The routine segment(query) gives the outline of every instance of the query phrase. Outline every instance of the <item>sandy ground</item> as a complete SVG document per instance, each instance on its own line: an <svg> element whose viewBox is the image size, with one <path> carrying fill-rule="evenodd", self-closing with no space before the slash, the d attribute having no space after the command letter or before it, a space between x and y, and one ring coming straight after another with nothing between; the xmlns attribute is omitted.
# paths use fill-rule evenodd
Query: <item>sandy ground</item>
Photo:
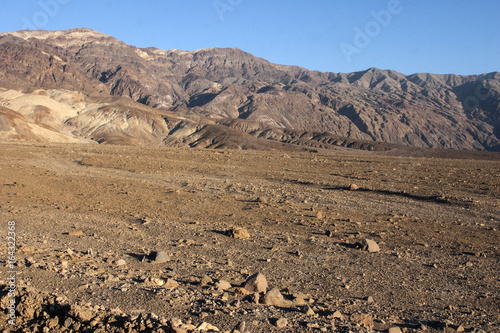
<svg viewBox="0 0 500 333"><path fill-rule="evenodd" d="M383 156L350 151L321 154L308 153L166 149L92 145L54 145L0 144L0 231L7 237L8 221L16 221L17 307L16 327L8 324L6 315L0 320L0 329L30 332L162 332L203 331L209 323L221 331L236 332L341 332L400 331L407 332L500 332L500 165L498 161ZM251 274L264 273L270 288L276 287L285 299L272 305L264 305L265 294L246 293L240 287ZM364 239L374 240L381 249L373 254L356 246ZM8 285L8 258L1 256L0 285ZM250 238L237 239L225 232L238 226L248 231ZM170 261L155 263L154 252L167 251ZM5 310L9 298L5 286L0 303ZM354 183L359 189L349 190Z"/></svg>

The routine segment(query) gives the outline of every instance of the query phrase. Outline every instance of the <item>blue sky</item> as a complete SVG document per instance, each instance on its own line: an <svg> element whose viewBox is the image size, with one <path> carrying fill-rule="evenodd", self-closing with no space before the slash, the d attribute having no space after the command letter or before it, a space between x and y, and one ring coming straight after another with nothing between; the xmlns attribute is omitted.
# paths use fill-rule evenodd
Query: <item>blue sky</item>
<svg viewBox="0 0 500 333"><path fill-rule="evenodd" d="M129 44L141 47L153 46L164 49L194 50L209 47L236 47L276 63L301 66L313 70L336 72L350 72L375 67L395 70L407 74L419 72L467 74L479 74L500 70L500 1L496 0L341 0L142 0L3 0L0 15L0 32L32 28L52 30L86 27L111 35Z"/></svg>

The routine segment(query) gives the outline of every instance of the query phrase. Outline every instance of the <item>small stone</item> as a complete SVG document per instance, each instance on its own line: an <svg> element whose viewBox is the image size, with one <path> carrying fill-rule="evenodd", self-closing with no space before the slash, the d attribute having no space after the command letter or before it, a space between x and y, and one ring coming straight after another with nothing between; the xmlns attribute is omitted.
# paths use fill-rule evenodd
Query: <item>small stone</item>
<svg viewBox="0 0 500 333"><path fill-rule="evenodd" d="M247 322L243 321L239 323L236 329L237 331L241 332L245 332L246 328L246 323Z"/></svg>
<svg viewBox="0 0 500 333"><path fill-rule="evenodd" d="M318 323L316 322L309 322L305 325L309 328L314 328L319 329L320 327Z"/></svg>
<svg viewBox="0 0 500 333"><path fill-rule="evenodd" d="M84 236L84 233L81 231L71 231L73 232L68 232L68 235L71 236Z"/></svg>
<svg viewBox="0 0 500 333"><path fill-rule="evenodd" d="M215 285L217 289L222 290L227 290L231 288L233 286L227 281L223 280L219 280Z"/></svg>
<svg viewBox="0 0 500 333"><path fill-rule="evenodd" d="M52 329L56 328L59 324L59 319L56 315L56 317L49 319L47 323L47 327Z"/></svg>
<svg viewBox="0 0 500 333"><path fill-rule="evenodd" d="M63 326L66 328L69 328L73 323L73 322L72 318L68 317L64 320Z"/></svg>
<svg viewBox="0 0 500 333"><path fill-rule="evenodd" d="M269 292L268 291L264 297L263 303L267 305L272 305L282 307L287 307L291 306L292 302L287 300L286 301L278 288L273 288Z"/></svg>
<svg viewBox="0 0 500 333"><path fill-rule="evenodd" d="M101 321L99 317L96 317L89 323L91 327L94 327L101 323Z"/></svg>
<svg viewBox="0 0 500 333"><path fill-rule="evenodd" d="M163 286L165 283L165 281L163 279L159 278L153 278L152 277L151 282L159 286Z"/></svg>
<svg viewBox="0 0 500 333"><path fill-rule="evenodd" d="M248 296L251 292L244 288L240 287L235 289L235 294L243 296Z"/></svg>
<svg viewBox="0 0 500 333"><path fill-rule="evenodd" d="M299 306L307 305L308 304L305 299L303 294L298 294L293 300L293 304Z"/></svg>
<svg viewBox="0 0 500 333"><path fill-rule="evenodd" d="M334 232L330 230L328 230L325 232L326 236L331 238L334 237Z"/></svg>
<svg viewBox="0 0 500 333"><path fill-rule="evenodd" d="M203 322L203 323L199 325L196 329L196 330L201 331L212 331L219 332L220 330L216 327L206 322Z"/></svg>
<svg viewBox="0 0 500 333"><path fill-rule="evenodd" d="M361 249L367 251L371 253L379 252L380 250L380 248L378 244L374 241L370 239L363 239L361 242Z"/></svg>
<svg viewBox="0 0 500 333"><path fill-rule="evenodd" d="M359 190L359 186L355 184L350 184L348 188L349 188L350 191L354 191Z"/></svg>
<svg viewBox="0 0 500 333"><path fill-rule="evenodd" d="M178 282L170 278L168 278L165 282L164 287L168 289L174 289L178 287L179 286Z"/></svg>
<svg viewBox="0 0 500 333"><path fill-rule="evenodd" d="M306 315L311 316L315 315L315 313L311 307L307 306L306 308L305 306L304 312Z"/></svg>
<svg viewBox="0 0 500 333"><path fill-rule="evenodd" d="M170 255L165 251L160 251L155 253L154 260L155 263L162 263L170 261L171 259Z"/></svg>
<svg viewBox="0 0 500 333"><path fill-rule="evenodd" d="M171 327L179 327L184 324L183 323L182 320L176 317L175 317L171 319L170 322L169 321Z"/></svg>
<svg viewBox="0 0 500 333"><path fill-rule="evenodd" d="M282 317L280 318L276 321L276 326L279 328L283 328L287 326L288 324L288 320L285 318Z"/></svg>
<svg viewBox="0 0 500 333"><path fill-rule="evenodd" d="M91 310L89 309L84 308L77 305L72 305L70 310L68 314L75 319L80 322L90 322L93 318L93 314Z"/></svg>
<svg viewBox="0 0 500 333"><path fill-rule="evenodd" d="M372 304L370 303L374 303L374 300L372 296L370 296L366 298L367 303Z"/></svg>
<svg viewBox="0 0 500 333"><path fill-rule="evenodd" d="M319 219L323 219L324 217L323 213L322 212L318 212L316 215L316 218Z"/></svg>
<svg viewBox="0 0 500 333"><path fill-rule="evenodd" d="M461 325L457 327L456 331L459 332L464 332L465 330L465 328Z"/></svg>
<svg viewBox="0 0 500 333"><path fill-rule="evenodd" d="M206 275L202 277L200 283L201 286L206 286L213 283L213 280L208 276Z"/></svg>
<svg viewBox="0 0 500 333"><path fill-rule="evenodd" d="M117 262L116 260L116 265L118 266L122 266L126 265L126 264L125 260L121 259L120 258Z"/></svg>
<svg viewBox="0 0 500 333"><path fill-rule="evenodd" d="M252 300L255 304L259 304L260 300L260 294L256 292L252 294Z"/></svg>
<svg viewBox="0 0 500 333"><path fill-rule="evenodd" d="M388 333L402 333L401 329L398 327L392 327L388 329Z"/></svg>
<svg viewBox="0 0 500 333"><path fill-rule="evenodd" d="M238 227L227 231L226 234L233 238L238 239L247 239L251 237L249 233L246 229Z"/></svg>
<svg viewBox="0 0 500 333"><path fill-rule="evenodd" d="M258 197L256 200L256 202L265 204L266 203L268 202L267 198L262 197Z"/></svg>
<svg viewBox="0 0 500 333"><path fill-rule="evenodd" d="M332 318L336 318L342 320L344 319L344 315L338 310L337 310L332 314Z"/></svg>
<svg viewBox="0 0 500 333"><path fill-rule="evenodd" d="M355 323L355 324L363 326L369 328L373 327L374 322L372 316L368 314L358 313L354 313L356 314L352 314L350 318L351 322Z"/></svg>
<svg viewBox="0 0 500 333"><path fill-rule="evenodd" d="M189 332L185 329L180 327L172 327L170 330L170 332L175 333L187 333Z"/></svg>
<svg viewBox="0 0 500 333"><path fill-rule="evenodd" d="M255 292L259 293L261 292L265 293L267 291L268 285L267 280L265 276L259 272L260 273L256 273L248 278L244 284L243 287L244 288L251 292Z"/></svg>

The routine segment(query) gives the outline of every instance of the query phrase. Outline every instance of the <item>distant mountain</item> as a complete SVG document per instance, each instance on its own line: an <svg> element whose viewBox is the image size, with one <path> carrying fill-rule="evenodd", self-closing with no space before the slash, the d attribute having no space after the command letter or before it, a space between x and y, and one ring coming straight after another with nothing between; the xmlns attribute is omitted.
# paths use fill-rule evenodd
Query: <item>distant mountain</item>
<svg viewBox="0 0 500 333"><path fill-rule="evenodd" d="M196 145L193 134L198 132L199 146L225 145L245 148L279 144L312 148L331 148L338 145L362 147L369 149L387 149L395 144L423 147L500 151L500 72L469 76L422 74L405 75L394 71L373 68L355 73L323 73L294 66L277 65L237 49L204 49L191 52L150 48L136 48L93 30L79 28L62 31L22 31L0 34L0 87L32 93L35 89L62 89L79 92L89 104L79 113L63 120L70 138L85 137L101 142L115 142L133 144L152 143L161 144ZM125 134L111 131L119 109L126 114L133 108L133 117L154 126L154 138L135 131ZM109 95L117 97L127 97L138 103L127 102L124 98L106 102L90 113L89 105ZM97 129L109 131L103 137L96 136ZM175 126L191 128L181 133Z"/></svg>

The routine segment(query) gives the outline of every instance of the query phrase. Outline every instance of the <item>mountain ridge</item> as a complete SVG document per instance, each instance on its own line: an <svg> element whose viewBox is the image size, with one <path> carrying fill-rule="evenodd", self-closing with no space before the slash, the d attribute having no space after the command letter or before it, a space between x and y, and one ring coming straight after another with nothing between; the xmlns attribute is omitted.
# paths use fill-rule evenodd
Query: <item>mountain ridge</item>
<svg viewBox="0 0 500 333"><path fill-rule="evenodd" d="M496 72L469 76L420 73L406 75L395 71L372 68L352 73L326 73L308 70L302 67L274 64L236 48L209 48L192 51L162 50L153 47L139 48L128 45L108 35L84 27L62 31L24 31L0 34L0 56L7 60L0 68L0 86L17 89L26 89L30 87L59 88L99 94L127 97L151 107L181 114L193 114L214 119L238 119L259 122L271 128L307 132L328 132L348 139L375 141L421 147L500 151L500 73Z"/></svg>

